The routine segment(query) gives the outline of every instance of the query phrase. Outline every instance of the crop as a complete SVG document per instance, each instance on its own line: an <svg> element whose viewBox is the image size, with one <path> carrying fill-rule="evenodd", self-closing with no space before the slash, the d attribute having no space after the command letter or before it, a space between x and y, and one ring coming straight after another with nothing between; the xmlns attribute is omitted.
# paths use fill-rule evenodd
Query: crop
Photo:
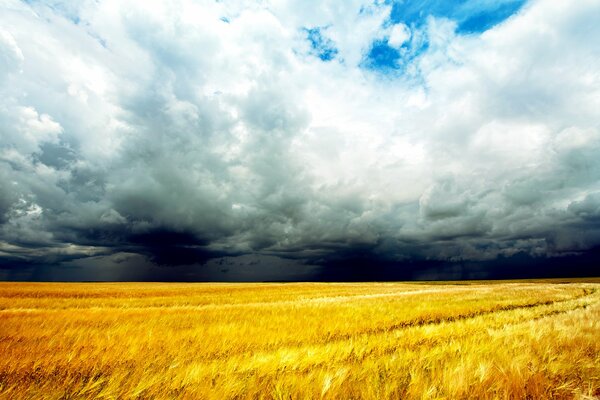
<svg viewBox="0 0 600 400"><path fill-rule="evenodd" d="M0 283L0 399L39 398L49 399L70 398L307 399L460 398L575 398L588 399L600 397L600 280L550 281L408 283L175 284L171 283Z"/></svg>

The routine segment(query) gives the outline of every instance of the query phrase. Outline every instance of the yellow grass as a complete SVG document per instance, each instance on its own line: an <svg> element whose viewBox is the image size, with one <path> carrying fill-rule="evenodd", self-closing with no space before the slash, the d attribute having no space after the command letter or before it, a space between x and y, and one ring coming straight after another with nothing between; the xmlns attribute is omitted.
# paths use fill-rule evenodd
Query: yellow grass
<svg viewBox="0 0 600 400"><path fill-rule="evenodd" d="M389 283L327 284L163 284L159 283L69 284L0 283L0 399L39 398L179 398L200 399L257 398L274 399L491 398L573 398L588 399L600 397L600 280L585 282L472 282L465 284Z"/></svg>

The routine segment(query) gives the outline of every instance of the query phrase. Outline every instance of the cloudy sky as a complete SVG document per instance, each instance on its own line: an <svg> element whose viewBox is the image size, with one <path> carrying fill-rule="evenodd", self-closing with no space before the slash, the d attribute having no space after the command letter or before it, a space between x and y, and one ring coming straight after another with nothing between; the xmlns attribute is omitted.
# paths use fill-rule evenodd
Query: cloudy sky
<svg viewBox="0 0 600 400"><path fill-rule="evenodd" d="M599 274L600 255L600 0L403 0L121 1L0 0L0 279L79 280L230 280L470 278L559 274Z"/></svg>

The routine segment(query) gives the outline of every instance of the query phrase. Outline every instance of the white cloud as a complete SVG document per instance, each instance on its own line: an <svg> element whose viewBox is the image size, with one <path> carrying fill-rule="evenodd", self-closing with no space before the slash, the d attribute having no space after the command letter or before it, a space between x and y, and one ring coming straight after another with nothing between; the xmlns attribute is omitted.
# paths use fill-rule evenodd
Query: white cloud
<svg viewBox="0 0 600 400"><path fill-rule="evenodd" d="M409 27L402 23L398 23L400 24L396 24L391 28L388 41L389 45L395 48L399 48L406 42L411 38L411 32Z"/></svg>
<svg viewBox="0 0 600 400"><path fill-rule="evenodd" d="M389 45L399 48L412 37L407 25L384 26L390 7L365 2L319 2L312 7L294 2L194 2L183 0L174 3L113 1L45 4L10 3L0 15L0 71L8 72L0 83L1 187L17 187L13 194L3 189L0 206L5 224L0 238L6 241L44 235L43 241L104 246L135 246L134 235L159 230L193 234L206 249L234 254L249 252L303 257L309 254L324 255L357 245L375 248L385 241L389 257L486 258L519 250L541 255L570 249L567 240L551 246L553 233L593 212L600 170L600 48L598 43L600 7L593 0L567 4L541 0L532 2L519 14L481 35L457 36L454 21L430 18L422 33L429 38L429 48L412 62L404 76L386 76L360 67L373 40L389 35ZM326 63L311 55L303 28L322 27L338 51L336 58ZM41 211L34 221L17 220L16 212L36 205ZM575 249L599 245L593 233L573 243ZM412 250L392 243L417 242ZM441 238L453 246L435 244ZM22 238L14 234L18 222Z"/></svg>
<svg viewBox="0 0 600 400"><path fill-rule="evenodd" d="M10 33L4 30L0 30L0 70L5 74L19 70L23 61L23 55L14 38Z"/></svg>

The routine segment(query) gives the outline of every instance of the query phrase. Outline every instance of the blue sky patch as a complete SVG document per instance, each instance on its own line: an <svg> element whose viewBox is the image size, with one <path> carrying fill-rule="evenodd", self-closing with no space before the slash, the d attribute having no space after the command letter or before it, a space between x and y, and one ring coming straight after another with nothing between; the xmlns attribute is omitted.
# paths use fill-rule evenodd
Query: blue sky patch
<svg viewBox="0 0 600 400"><path fill-rule="evenodd" d="M380 72L387 73L403 72L410 62L429 47L429 43L426 40L414 39L405 43L399 48L390 45L387 38L384 38L373 42L371 47L362 63L362 67Z"/></svg>
<svg viewBox="0 0 600 400"><path fill-rule="evenodd" d="M317 27L313 28L303 28L307 35L307 39L310 44L312 49L312 53L318 57L323 61L329 61L333 60L336 56L338 52L334 42L330 39L323 36L321 32L322 28Z"/></svg>
<svg viewBox="0 0 600 400"><path fill-rule="evenodd" d="M401 56L400 51L390 46L386 40L379 40L374 42L367 56L367 66L373 69L395 69L399 67L399 63Z"/></svg>
<svg viewBox="0 0 600 400"><path fill-rule="evenodd" d="M485 31L500 23L519 11L525 1L515 1L498 4L496 8L492 9L483 10L477 14L471 15L461 21L458 25L457 32L460 33L477 33Z"/></svg>
<svg viewBox="0 0 600 400"><path fill-rule="evenodd" d="M386 4L391 5L390 15L383 27L387 27L401 23L405 24L411 31L412 37L399 48L390 45L388 37L376 39L371 45L361 65L366 68L386 73L393 71L402 72L409 63L425 51L428 47L428 39L425 32L425 25L428 17L445 18L455 21L457 25L456 32L460 34L476 34L481 33L500 23L519 11L527 0L391 0Z"/></svg>
<svg viewBox="0 0 600 400"><path fill-rule="evenodd" d="M390 23L404 23L409 26L423 26L428 16L440 18L447 18L456 21L458 26L457 31L461 33L480 33L500 23L520 10L527 0L455 0L451 1L445 0L421 0L417 1L405 0L390 1L392 7L390 18Z"/></svg>

